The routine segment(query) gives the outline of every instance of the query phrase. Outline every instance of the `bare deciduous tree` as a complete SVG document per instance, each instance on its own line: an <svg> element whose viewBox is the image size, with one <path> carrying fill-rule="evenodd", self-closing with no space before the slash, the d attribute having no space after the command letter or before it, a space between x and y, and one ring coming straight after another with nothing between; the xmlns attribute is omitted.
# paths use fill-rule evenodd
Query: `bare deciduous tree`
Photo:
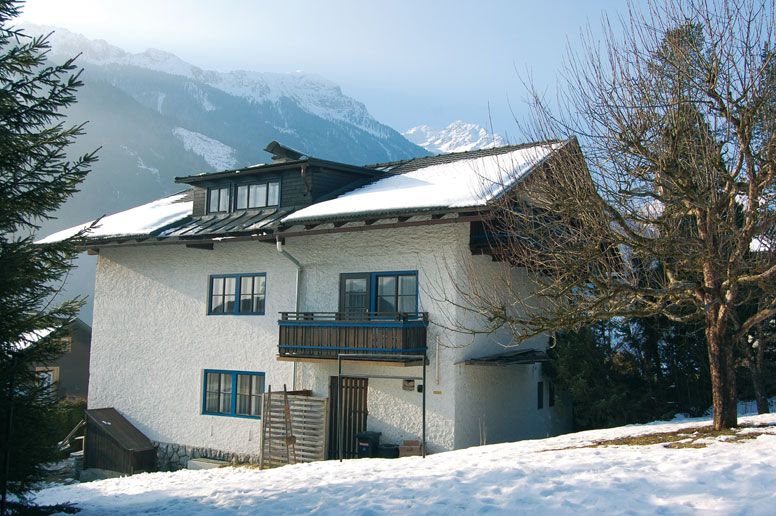
<svg viewBox="0 0 776 516"><path fill-rule="evenodd" d="M510 327L518 342L546 332L589 325L598 320L663 315L676 322L703 320L710 359L715 429L737 426L734 346L757 325L776 316L776 248L773 228L776 221L776 98L774 2L750 0L670 0L665 4L649 5L643 13L631 6L629 18L621 22L621 37L605 19L605 39L600 45L589 34L579 49L572 49L564 70L558 110L550 109L538 94L532 95L535 120L526 131L532 140L551 140L575 133L585 157L573 152L573 144L490 208L490 253L505 264L501 294L474 287L462 290L469 307L488 319L491 329ZM514 267L521 267L538 280L532 295L509 293ZM759 309L742 317L739 306L759 299Z"/></svg>

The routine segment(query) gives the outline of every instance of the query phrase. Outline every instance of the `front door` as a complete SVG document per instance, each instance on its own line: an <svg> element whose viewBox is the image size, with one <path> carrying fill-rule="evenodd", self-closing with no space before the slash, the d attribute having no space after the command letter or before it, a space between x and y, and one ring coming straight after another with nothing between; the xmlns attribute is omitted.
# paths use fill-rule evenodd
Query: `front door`
<svg viewBox="0 0 776 516"><path fill-rule="evenodd" d="M342 421L340 421L340 414L338 400L337 376L331 376L330 381L329 400L330 398L328 451L327 455L329 459L339 459L338 448L340 423L342 423L343 439L342 458L357 458L357 447L356 434L366 430L367 416L367 396L368 378L342 377Z"/></svg>

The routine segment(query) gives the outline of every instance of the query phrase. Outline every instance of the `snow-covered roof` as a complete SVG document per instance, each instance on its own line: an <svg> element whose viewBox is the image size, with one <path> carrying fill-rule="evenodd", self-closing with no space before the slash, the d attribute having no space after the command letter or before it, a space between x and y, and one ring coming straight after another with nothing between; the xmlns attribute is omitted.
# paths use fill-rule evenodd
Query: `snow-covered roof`
<svg viewBox="0 0 776 516"><path fill-rule="evenodd" d="M191 201L187 201L187 193L179 193L156 201L99 219L97 225L86 232L87 238L116 237L144 235L157 231L191 216L193 207ZM36 242L40 244L57 242L73 236L90 227L95 221L91 221L50 235Z"/></svg>
<svg viewBox="0 0 776 516"><path fill-rule="evenodd" d="M491 154L441 163L429 159L429 165L403 174L399 174L386 178L344 194L334 199L314 204L293 213L283 219L284 224L311 220L318 220L346 216L440 209L476 207L482 206L510 187L554 151L563 146L563 141L516 148L508 152Z"/></svg>
<svg viewBox="0 0 776 516"><path fill-rule="evenodd" d="M569 142L539 143L425 157L366 167L354 167L342 164L334 164L365 175L382 174L381 179L331 199L288 213L293 207L252 210L194 216L190 191L180 193L131 209L55 233L38 241L42 244L60 241L84 231L87 239L104 243L108 240L155 236L160 239L177 238L225 237L256 232L265 233L280 225L361 217L383 217L425 211L458 210L483 206L519 181L552 153ZM213 174L176 178L177 182L194 183L204 179L229 179L241 171L226 171Z"/></svg>
<svg viewBox="0 0 776 516"><path fill-rule="evenodd" d="M20 340L11 344L13 351L20 352L25 350L35 343L51 334L54 330L54 328L44 328L25 333L23 333Z"/></svg>

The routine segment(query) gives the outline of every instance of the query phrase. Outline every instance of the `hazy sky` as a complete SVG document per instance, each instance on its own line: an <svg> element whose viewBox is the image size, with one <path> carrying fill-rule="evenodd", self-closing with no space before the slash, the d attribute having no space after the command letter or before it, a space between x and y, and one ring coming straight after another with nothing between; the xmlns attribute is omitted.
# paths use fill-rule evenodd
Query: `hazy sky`
<svg viewBox="0 0 776 516"><path fill-rule="evenodd" d="M225 71L240 69L279 72L302 70L320 75L340 85L344 93L364 103L374 117L400 131L422 124L441 127L457 119L488 126L489 107L496 132L510 135L515 132L509 105L522 117L525 93L519 77L531 73L535 82L554 93L556 76L568 43L577 44L580 30L588 22L598 28L603 10L613 18L625 11L625 0L485 0L473 1L335 0L301 1L223 0L27 0L21 20L63 27L93 39L102 39L133 53L152 48L164 49L201 68Z"/></svg>

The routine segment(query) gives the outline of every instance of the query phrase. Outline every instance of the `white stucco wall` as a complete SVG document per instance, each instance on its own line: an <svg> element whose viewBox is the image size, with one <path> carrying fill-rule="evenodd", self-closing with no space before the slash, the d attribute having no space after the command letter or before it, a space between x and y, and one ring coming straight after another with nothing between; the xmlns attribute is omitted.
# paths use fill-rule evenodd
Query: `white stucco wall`
<svg viewBox="0 0 776 516"><path fill-rule="evenodd" d="M260 448L260 420L202 415L203 369L265 372L265 386L312 389L314 395L328 397L329 377L337 374L337 361L326 363L299 362L294 383L292 362L277 361L278 311L294 311L295 267L270 244L253 242L215 244L213 251L189 249L179 245L104 248L100 254L96 281L89 407L115 407L153 440L257 455ZM462 360L506 351L502 344L511 342L508 334L472 337L446 329L453 320L469 325L480 324L473 315L442 301L444 297L460 302L451 280L465 281L467 269L483 274L495 286L498 268L488 257L471 257L468 253L468 224L447 224L286 238L285 249L303 265L301 311L338 311L340 273L403 271L418 271L419 310L429 312L427 383L427 439L430 452L479 444L479 427L487 428L487 443L546 435L546 424L553 424L551 410L537 415L535 389L539 377L532 366L515 366L501 369L453 365ZM382 432L383 443L420 438L421 394L402 390L401 380L371 378L368 393L368 429ZM208 281L211 274L266 273L266 316L207 316ZM421 376L421 368L348 364L345 373ZM531 344L542 349L547 341L542 337ZM516 282L531 283L516 270Z"/></svg>
<svg viewBox="0 0 776 516"><path fill-rule="evenodd" d="M260 420L202 414L203 369L213 369L264 372L266 384L280 385L292 382L292 364L277 361L277 312L293 308L293 280L296 269L267 243L235 243L228 246L216 245L213 251L190 249L180 246L153 246L102 249L98 260L93 327L89 408L115 407L152 440L223 449L240 453L259 454ZM207 316L208 275L215 274L267 272L265 316Z"/></svg>
<svg viewBox="0 0 776 516"><path fill-rule="evenodd" d="M445 224L432 226L335 234L287 239L285 248L303 264L303 311L337 311L339 301L339 274L344 273L398 271L418 271L419 311L427 311L431 321L438 321L449 307L435 299L436 287L441 283L449 281L444 262L454 261L462 238L468 239L468 224ZM381 432L381 442L400 443L406 439L421 439L422 397L418 392L403 391L401 380L371 378L367 395L368 429ZM430 452L451 449L454 445L455 388L451 371L453 354L449 353L443 357L439 382L435 384L436 356L435 347L436 337L445 332L432 324L428 329L427 404L427 448ZM328 396L329 378L337 374L337 362L329 364L299 362L297 384L301 388L312 388L314 395ZM423 368L347 364L344 368L345 373L421 377Z"/></svg>

